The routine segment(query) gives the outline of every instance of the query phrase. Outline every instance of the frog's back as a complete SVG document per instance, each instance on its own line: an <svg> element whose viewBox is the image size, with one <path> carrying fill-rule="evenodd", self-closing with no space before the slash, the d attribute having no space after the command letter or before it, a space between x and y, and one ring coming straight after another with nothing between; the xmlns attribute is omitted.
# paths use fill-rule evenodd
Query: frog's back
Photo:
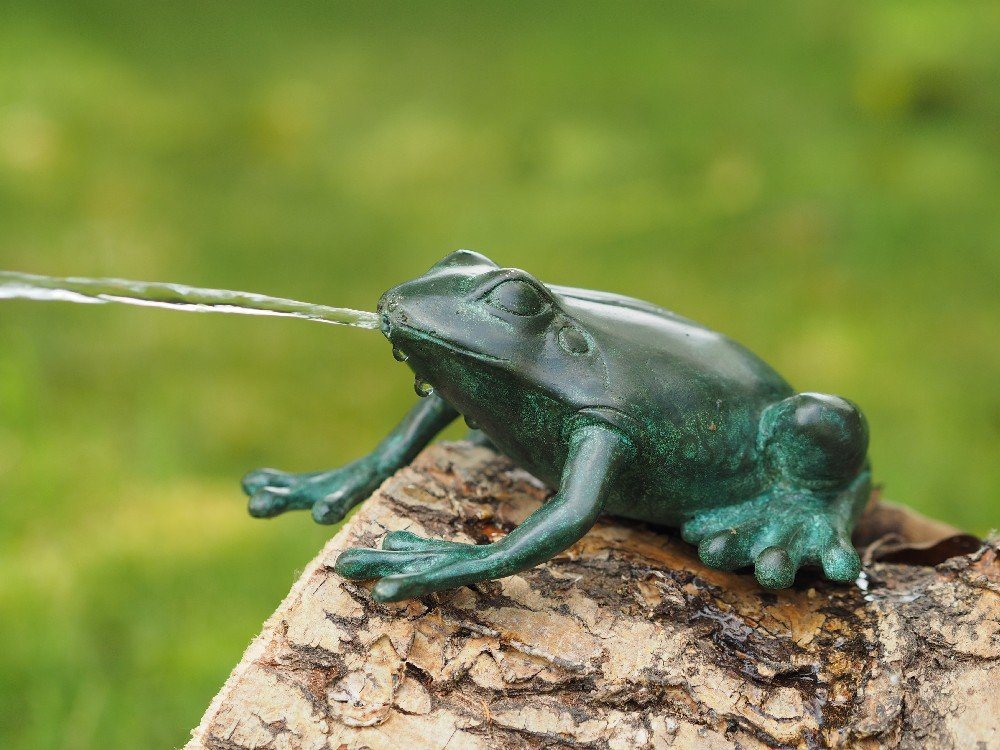
<svg viewBox="0 0 1000 750"><path fill-rule="evenodd" d="M763 408L792 394L794 390L773 368L740 344L697 323L651 303L621 295L562 287L552 287L566 310L593 338L606 368L608 390L601 405L618 409L638 421L644 436L643 454L649 459L641 462L653 495L649 500L661 508L664 498L681 506L705 504L704 494L753 492L757 486L759 463L756 448L757 425ZM635 515L648 518L650 510L637 507Z"/></svg>
<svg viewBox="0 0 1000 750"><path fill-rule="evenodd" d="M786 381L762 359L735 341L700 324L650 302L611 293L556 286L551 288L562 300L565 308L595 339L607 365L611 388L626 398L661 395L667 402L657 399L654 403L667 407L672 405L685 412L702 408L700 398L708 396L714 405L719 390L723 390L728 399L771 402L789 396L793 391Z"/></svg>

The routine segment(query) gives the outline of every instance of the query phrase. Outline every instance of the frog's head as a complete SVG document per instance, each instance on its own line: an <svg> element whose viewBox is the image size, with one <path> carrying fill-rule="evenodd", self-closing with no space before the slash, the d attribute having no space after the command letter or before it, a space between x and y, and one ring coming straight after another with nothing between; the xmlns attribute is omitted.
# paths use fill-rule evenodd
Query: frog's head
<svg viewBox="0 0 1000 750"><path fill-rule="evenodd" d="M557 295L525 271L501 267L479 253L462 250L449 255L424 274L386 292L377 306L383 332L393 345L397 358L406 360L421 381L431 384L464 412L470 404L480 403L498 383L517 383L551 392L563 384L589 380L593 358L598 356L591 336L565 312Z"/></svg>

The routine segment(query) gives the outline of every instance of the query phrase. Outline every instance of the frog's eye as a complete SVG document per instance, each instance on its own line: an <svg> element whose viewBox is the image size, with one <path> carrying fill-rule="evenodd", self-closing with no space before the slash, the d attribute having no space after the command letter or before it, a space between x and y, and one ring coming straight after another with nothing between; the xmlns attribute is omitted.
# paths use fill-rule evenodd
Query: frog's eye
<svg viewBox="0 0 1000 750"><path fill-rule="evenodd" d="M485 299L487 303L499 309L512 314L526 317L538 315L547 308L548 302L533 284L519 279L510 279L499 284L488 293Z"/></svg>

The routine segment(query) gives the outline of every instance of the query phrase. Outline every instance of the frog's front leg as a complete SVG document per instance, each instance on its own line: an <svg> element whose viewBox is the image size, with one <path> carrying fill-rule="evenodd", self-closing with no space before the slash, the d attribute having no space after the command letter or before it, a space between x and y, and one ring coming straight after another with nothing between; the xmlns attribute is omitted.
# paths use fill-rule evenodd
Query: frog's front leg
<svg viewBox="0 0 1000 750"><path fill-rule="evenodd" d="M580 539L592 526L603 509L609 489L624 464L635 453L631 442L613 427L590 423L573 431L558 493L503 539L488 545L470 545L422 538L408 532L398 531L387 535L381 550L355 548L342 552L335 565L337 572L349 579L380 579L372 593L378 601L396 601L484 580L509 576L548 560Z"/></svg>
<svg viewBox="0 0 1000 750"><path fill-rule="evenodd" d="M435 436L458 416L456 410L436 395L430 395L412 408L403 419L379 444L371 453L344 466L328 471L294 474L271 469L262 469L249 473L243 480L243 487L249 498L249 513L261 518L272 517L292 509L311 509L313 517L318 523L329 524L339 522L350 509L365 499L387 478L411 461Z"/></svg>

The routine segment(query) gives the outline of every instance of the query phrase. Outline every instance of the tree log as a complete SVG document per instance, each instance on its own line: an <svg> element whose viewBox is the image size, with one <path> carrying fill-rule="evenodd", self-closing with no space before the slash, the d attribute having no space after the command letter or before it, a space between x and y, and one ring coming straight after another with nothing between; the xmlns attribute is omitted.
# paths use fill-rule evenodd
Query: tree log
<svg viewBox="0 0 1000 750"><path fill-rule="evenodd" d="M762 591L750 573L725 573L706 568L674 531L605 517L584 539L550 562L516 576L396 604L373 603L368 586L343 580L331 570L338 553L350 546L376 546L387 531L402 529L464 542L493 542L520 522L550 494L540 483L493 452L463 443L432 446L382 486L315 558L249 648L194 732L187 750L278 750L582 748L983 748L1000 748L1000 542L983 543L901 510L875 504L855 536L865 544L866 567L857 586L834 585L805 570L792 590Z"/></svg>

